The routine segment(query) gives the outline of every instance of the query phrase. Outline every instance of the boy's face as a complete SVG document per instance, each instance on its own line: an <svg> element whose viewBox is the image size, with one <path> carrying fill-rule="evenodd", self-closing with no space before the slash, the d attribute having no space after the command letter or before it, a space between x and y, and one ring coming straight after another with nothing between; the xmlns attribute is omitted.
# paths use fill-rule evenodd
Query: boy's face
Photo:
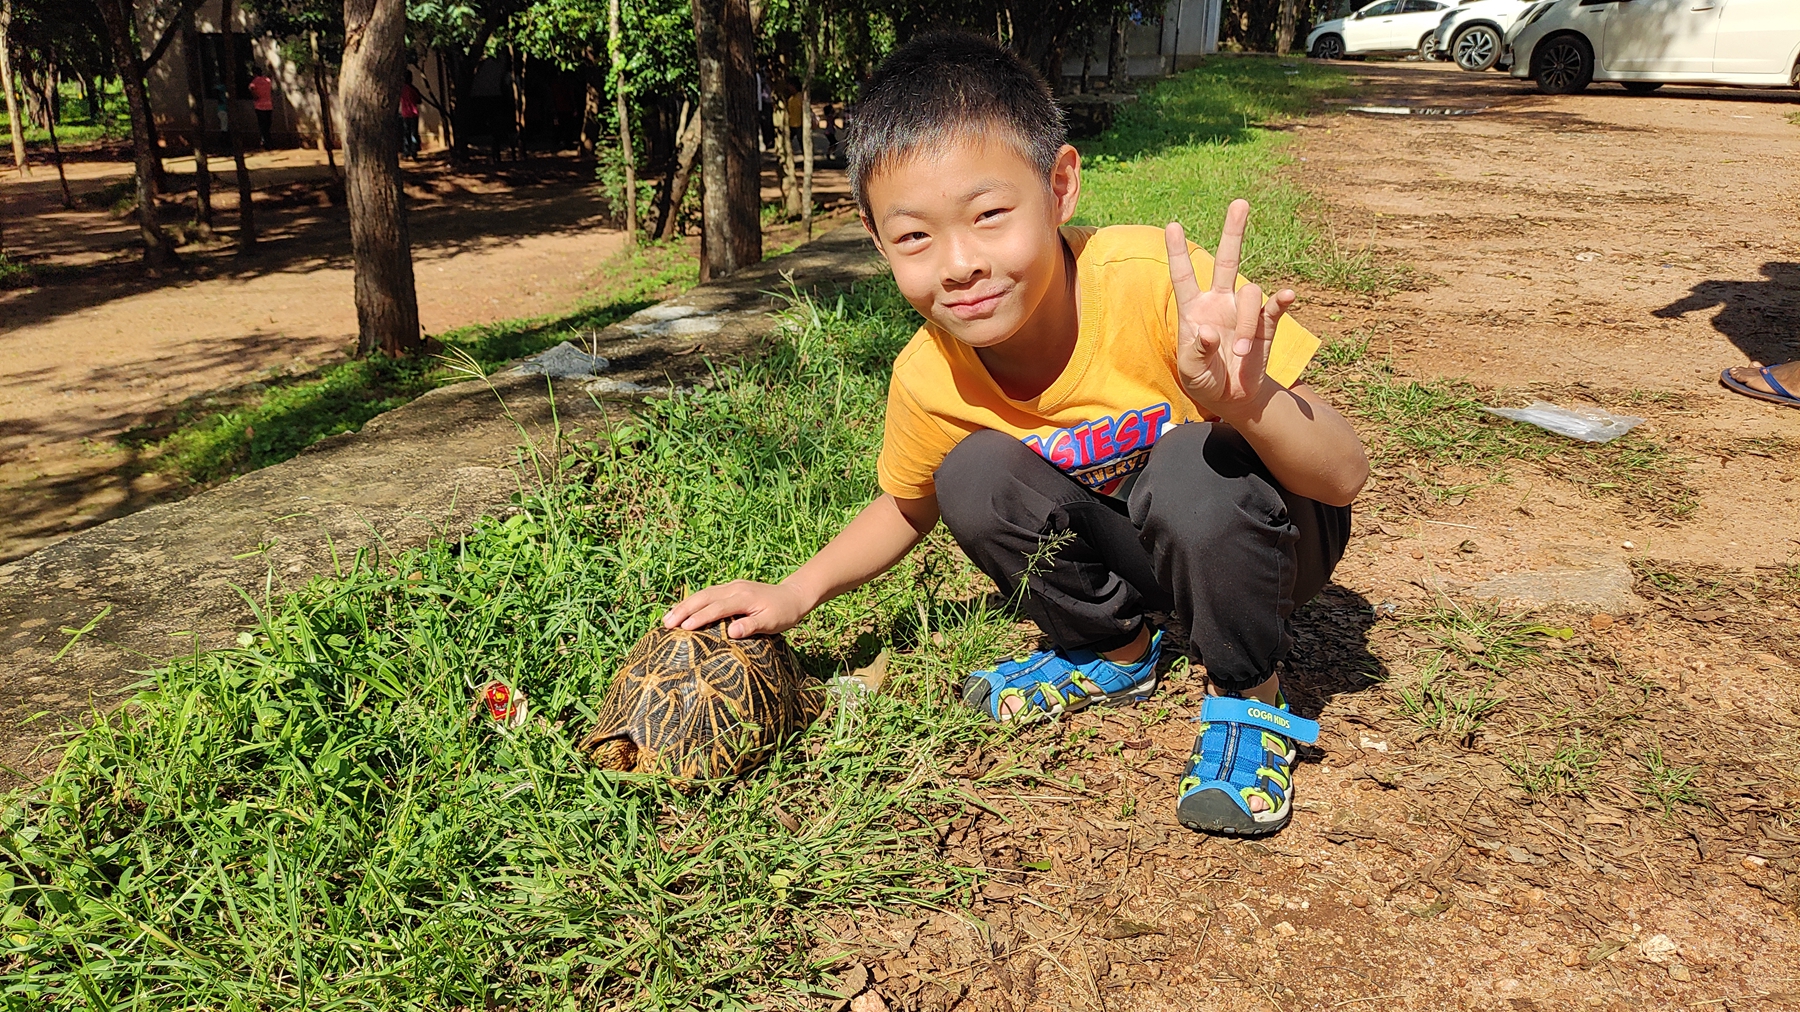
<svg viewBox="0 0 1800 1012"><path fill-rule="evenodd" d="M1064 251L1057 228L1072 218L1079 195L1079 155L1065 144L1048 181L1014 145L989 133L951 143L946 151L909 157L885 168L870 179L865 187L872 218L863 220L890 265L901 293L919 313L967 345L985 349L1017 335L1045 302Z"/></svg>

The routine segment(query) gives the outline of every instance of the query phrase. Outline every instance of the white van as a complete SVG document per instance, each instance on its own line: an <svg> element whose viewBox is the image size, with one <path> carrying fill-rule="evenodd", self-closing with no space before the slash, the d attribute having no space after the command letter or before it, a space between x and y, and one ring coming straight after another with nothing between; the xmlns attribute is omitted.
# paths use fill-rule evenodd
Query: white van
<svg viewBox="0 0 1800 1012"><path fill-rule="evenodd" d="M1536 80L1539 90L1552 95L1580 92L1593 81L1612 81L1635 93L1648 93L1667 83L1739 85L1769 87L1800 86L1800 0L1543 0L1521 16L1507 34L1503 59L1512 62L1511 76Z"/></svg>

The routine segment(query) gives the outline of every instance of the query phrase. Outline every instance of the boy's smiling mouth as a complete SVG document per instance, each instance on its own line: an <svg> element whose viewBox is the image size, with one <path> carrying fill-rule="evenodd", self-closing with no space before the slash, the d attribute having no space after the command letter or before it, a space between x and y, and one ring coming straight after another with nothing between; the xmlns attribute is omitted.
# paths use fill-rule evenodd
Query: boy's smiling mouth
<svg viewBox="0 0 1800 1012"><path fill-rule="evenodd" d="M1005 289L973 297L965 297L959 300L944 302L940 304L961 320L970 320L989 315L997 306L1005 294Z"/></svg>

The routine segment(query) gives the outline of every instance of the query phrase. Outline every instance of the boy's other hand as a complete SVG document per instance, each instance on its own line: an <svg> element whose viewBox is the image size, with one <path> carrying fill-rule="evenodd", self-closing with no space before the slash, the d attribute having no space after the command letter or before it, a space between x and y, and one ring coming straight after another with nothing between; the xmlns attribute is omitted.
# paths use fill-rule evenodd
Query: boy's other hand
<svg viewBox="0 0 1800 1012"><path fill-rule="evenodd" d="M1269 350L1279 319L1296 298L1293 290L1282 290L1265 303L1261 287L1251 283L1235 288L1250 206L1241 198L1230 205L1215 258L1211 287L1203 291L1197 282L1182 225L1172 222L1165 229L1169 266L1178 316L1177 363L1186 391L1200 408L1230 423L1255 414L1274 386L1265 373Z"/></svg>
<svg viewBox="0 0 1800 1012"><path fill-rule="evenodd" d="M798 593L787 587L744 580L738 580L707 588L686 597L663 617L664 627L697 630L725 618L734 618L726 630L730 638L745 638L753 635L780 633L796 625L809 609Z"/></svg>

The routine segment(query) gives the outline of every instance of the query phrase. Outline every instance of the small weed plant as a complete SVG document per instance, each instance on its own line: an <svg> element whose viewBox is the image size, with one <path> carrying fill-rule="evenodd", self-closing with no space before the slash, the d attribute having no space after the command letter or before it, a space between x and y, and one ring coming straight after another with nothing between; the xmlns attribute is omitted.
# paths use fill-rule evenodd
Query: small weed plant
<svg viewBox="0 0 1800 1012"><path fill-rule="evenodd" d="M601 773L573 751L624 652L684 589L738 577L775 578L803 560L871 498L888 363L916 324L890 284L881 281L832 304L798 303L771 352L715 385L652 402L609 434L574 434L566 451L540 447L538 461L562 461L519 494L513 515L480 522L465 536L389 557L344 559L340 573L282 597L263 589L237 646L176 658L129 703L68 738L59 768L40 784L6 798L0 817L0 992L15 1009L510 1008L738 1008L795 1002L822 978L809 953L823 915L949 901L972 877L938 858L931 824L961 810L946 770L984 734L980 717L954 704L953 675L1016 645L1012 621L944 596L978 577L940 537L882 579L821 609L790 637L819 675L842 669L849 646L872 633L895 648L885 691L818 721L802 741L741 782L678 791L655 778ZM531 720L511 731L470 710L473 687L501 677L528 694Z"/></svg>
<svg viewBox="0 0 1800 1012"><path fill-rule="evenodd" d="M1703 798L1694 782L1702 771L1701 765L1679 766L1670 762L1659 747L1654 747L1638 758L1643 770L1637 782L1640 794L1663 810L1665 817L1673 818L1679 805L1703 805Z"/></svg>
<svg viewBox="0 0 1800 1012"><path fill-rule="evenodd" d="M1440 659L1426 665L1420 672L1416 683L1399 689L1400 711L1425 731L1467 745L1494 711L1504 702L1503 698L1493 692L1491 683L1469 686L1458 692L1456 677L1445 669Z"/></svg>
<svg viewBox="0 0 1800 1012"><path fill-rule="evenodd" d="M1554 797L1584 794L1594 783L1602 757L1601 751L1577 730L1571 737L1558 740L1547 757L1535 758L1527 752L1505 762L1519 788L1531 796Z"/></svg>

